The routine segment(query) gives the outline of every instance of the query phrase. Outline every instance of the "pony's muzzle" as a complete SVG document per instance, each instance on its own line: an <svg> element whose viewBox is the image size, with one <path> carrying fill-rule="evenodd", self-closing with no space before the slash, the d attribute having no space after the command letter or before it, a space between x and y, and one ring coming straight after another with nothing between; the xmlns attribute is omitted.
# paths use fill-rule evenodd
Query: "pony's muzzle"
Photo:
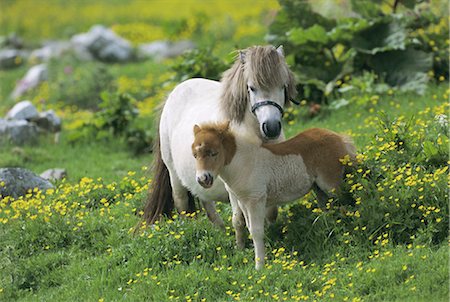
<svg viewBox="0 0 450 302"><path fill-rule="evenodd" d="M199 184L206 189L212 187L214 180L214 179L213 175L209 172L203 172L201 173L197 173L196 178L197 183Z"/></svg>
<svg viewBox="0 0 450 302"><path fill-rule="evenodd" d="M279 137L281 133L282 126L280 121L278 120L270 120L263 122L261 126L262 131L267 138L270 139L275 139Z"/></svg>

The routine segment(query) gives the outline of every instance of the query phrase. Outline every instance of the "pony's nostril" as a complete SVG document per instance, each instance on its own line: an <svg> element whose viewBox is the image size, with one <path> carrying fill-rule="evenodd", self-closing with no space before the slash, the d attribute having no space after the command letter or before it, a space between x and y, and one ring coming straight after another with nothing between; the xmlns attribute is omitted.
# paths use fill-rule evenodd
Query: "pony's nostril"
<svg viewBox="0 0 450 302"><path fill-rule="evenodd" d="M262 129L266 137L272 139L276 138L280 135L281 131L281 122L276 120L277 121L272 121L264 122L262 125Z"/></svg>

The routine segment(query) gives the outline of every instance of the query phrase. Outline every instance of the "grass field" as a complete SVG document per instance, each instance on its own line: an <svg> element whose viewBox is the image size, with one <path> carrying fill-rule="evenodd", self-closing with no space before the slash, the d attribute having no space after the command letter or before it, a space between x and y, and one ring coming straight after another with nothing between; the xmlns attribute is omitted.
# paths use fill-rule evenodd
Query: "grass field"
<svg viewBox="0 0 450 302"><path fill-rule="evenodd" d="M26 146L0 145L0 166L22 166L39 173L48 168L67 168L69 178L57 184L55 190L31 193L18 200L2 199L0 206L0 301L449 301L448 190L448 124L442 124L438 118L448 114L450 89L445 81L431 81L425 94L421 96L392 89L385 93L360 91L346 95L349 104L336 109L332 104L322 106L321 113L314 117L309 116L308 101L287 111L284 128L288 138L309 127L322 127L349 134L354 138L362 163L347 176L345 185L352 195L352 201L340 196L326 211L318 208L314 195L310 194L291 205L281 208L277 222L266 229L267 267L260 271L254 271L252 246L240 251L235 249L229 204L219 203L218 208L227 228L225 233L213 227L202 210L187 218L177 214L135 235L132 230L137 223L152 176L151 169L152 154L133 155L123 138L73 142L70 136L95 117L93 108L72 105L54 96L60 92L50 83L41 86L26 96L39 107L46 98L46 107L54 107L65 121L60 143L54 144L52 136L44 136L38 145ZM181 2L170 2L170 9L161 1L130 1L125 9L122 1L96 1L95 5L77 1L50 1L52 10L38 1L0 1L8 13L0 15L1 35L14 30L33 44L45 38L67 38L74 33L87 30L94 23L104 23L139 43L152 28L154 35L168 35L182 18L190 30L174 34L212 48L214 55L228 60L234 48L264 43L265 25L278 7L277 2L213 1L210 7L200 6L198 1L188 1L186 10L175 10ZM160 106L175 83L168 81L174 74L170 67L174 60L161 62L146 61L137 63L102 65L102 71L112 79L113 89L132 94L140 113L135 122L155 135L157 118ZM0 114L4 114L14 102L8 96L18 78L30 67L26 65L13 70L0 70ZM52 63L55 71L69 65L76 70L96 70L97 64L68 60ZM26 8L35 12L35 18L26 18L22 13ZM50 18L60 26L40 25ZM205 27L200 29L195 20L203 20ZM227 20L232 20L232 29L227 24ZM135 16L136 7L142 12Z"/></svg>

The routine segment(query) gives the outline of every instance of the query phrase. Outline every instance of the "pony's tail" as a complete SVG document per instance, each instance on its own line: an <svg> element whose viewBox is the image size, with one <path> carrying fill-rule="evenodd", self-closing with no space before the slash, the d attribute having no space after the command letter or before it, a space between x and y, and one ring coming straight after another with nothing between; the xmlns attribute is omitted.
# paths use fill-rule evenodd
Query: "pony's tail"
<svg viewBox="0 0 450 302"><path fill-rule="evenodd" d="M167 167L162 159L160 141L159 137L157 137L154 148L154 161L153 165L154 175L151 185L149 189L141 221L135 229L135 232L144 225L145 226L151 225L160 219L162 215L170 216L174 208L174 202L173 198L169 172ZM196 210L194 197L188 190L188 197L189 203L188 212L195 212Z"/></svg>
<svg viewBox="0 0 450 302"><path fill-rule="evenodd" d="M160 146L160 140L158 136L153 150L155 155L153 164L154 174L151 185L149 189L144 209L144 213L141 221L147 225L153 224L160 219L161 215L170 215L174 208L174 203L172 195L172 190L168 168L162 160Z"/></svg>

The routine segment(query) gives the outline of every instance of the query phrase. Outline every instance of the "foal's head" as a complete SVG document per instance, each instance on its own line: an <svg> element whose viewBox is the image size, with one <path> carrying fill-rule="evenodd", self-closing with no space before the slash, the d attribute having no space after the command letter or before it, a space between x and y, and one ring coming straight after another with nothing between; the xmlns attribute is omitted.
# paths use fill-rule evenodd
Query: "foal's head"
<svg viewBox="0 0 450 302"><path fill-rule="evenodd" d="M192 145L192 153L196 160L196 179L199 184L205 188L210 188L213 184L215 179L225 165L230 163L236 151L236 144L235 139L229 128L229 122L219 124L194 125L194 142Z"/></svg>

